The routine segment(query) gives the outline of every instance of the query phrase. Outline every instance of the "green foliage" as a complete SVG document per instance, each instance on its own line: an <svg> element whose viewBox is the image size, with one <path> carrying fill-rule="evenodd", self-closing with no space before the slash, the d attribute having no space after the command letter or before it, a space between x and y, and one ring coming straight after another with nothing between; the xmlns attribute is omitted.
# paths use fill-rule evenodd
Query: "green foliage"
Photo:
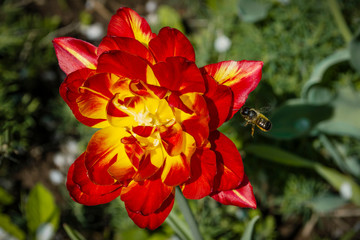
<svg viewBox="0 0 360 240"><path fill-rule="evenodd" d="M70 225L64 224L64 229L71 240L85 240L85 239L80 233L69 226Z"/></svg>
<svg viewBox="0 0 360 240"><path fill-rule="evenodd" d="M41 184L37 184L31 191L25 206L25 212L29 231L32 235L35 234L38 229L42 225L47 223L51 223L54 233L58 227L60 218L60 209L56 205L53 197L51 193Z"/></svg>
<svg viewBox="0 0 360 240"><path fill-rule="evenodd" d="M51 48L51 40L48 36L49 33L57 28L60 22L59 18L55 16L50 18L46 18L35 14L24 14L22 8L16 6L8 1L1 3L0 12L0 97L0 153L5 155L17 150L27 147L29 143L29 137L36 123L35 117L41 106L40 100L33 94L40 85L39 79L47 77L44 74L50 64L55 62L53 50Z"/></svg>
<svg viewBox="0 0 360 240"><path fill-rule="evenodd" d="M350 44L350 62L355 69L360 73L360 30L359 30L355 37L352 40Z"/></svg>
<svg viewBox="0 0 360 240"><path fill-rule="evenodd" d="M241 238L241 240L251 240L252 238L253 230L254 232L254 227L256 222L259 218L259 216L255 216L255 217L251 219L251 220L246 227L244 233Z"/></svg>
<svg viewBox="0 0 360 240"><path fill-rule="evenodd" d="M6 237L10 239L10 238L14 237L18 239L18 240L22 240L25 239L25 233L16 225L12 223L10 218L9 216L4 214L0 214L0 230L1 230L5 231L8 235L6 236L2 235L2 237ZM3 231L2 234L4 234Z"/></svg>
<svg viewBox="0 0 360 240"><path fill-rule="evenodd" d="M179 14L175 9L171 7L166 5L161 5L163 6L160 6L157 12L158 13L159 21L161 26L169 26L173 28L175 28L181 31L182 32L184 32L184 28L181 20L181 16Z"/></svg>
<svg viewBox="0 0 360 240"><path fill-rule="evenodd" d="M328 190L327 186L325 184L315 180L316 179L308 179L303 176L299 176L291 175L287 181L284 190L284 194L281 200L280 207L280 211L285 219L295 215L303 216L304 220L309 220L312 210L310 206L310 202L315 198L326 194Z"/></svg>
<svg viewBox="0 0 360 240"><path fill-rule="evenodd" d="M330 106L326 105L317 105L304 103L301 101L288 101L281 107L276 110L272 115L271 119L273 126L270 133L266 134L270 137L278 139L287 139L287 140L300 137L308 134L321 122L330 118L332 114L333 110Z"/></svg>
<svg viewBox="0 0 360 240"><path fill-rule="evenodd" d="M324 219L344 220L331 214L350 201L348 206L358 210L360 195L360 143L360 119L359 35L344 31L340 23L347 24L350 31L356 31L360 14L357 0L339 1L323 1L233 0L174 1L160 1L156 12L159 23L154 29L167 25L182 30L194 45L198 66L225 60L260 60L264 62L263 77L257 88L249 96L246 105L259 109L270 106L270 112L263 112L274 123L271 132L263 133L257 129L253 138L249 127L243 127L243 122L238 114L219 129L232 139L241 152L247 174L254 189L258 205L258 210L249 210L231 206L223 206L210 198L189 202L204 239L251 239L263 239L290 238L298 234L295 229L288 238L279 230L288 225L291 218L302 219L296 229L306 226L311 214L323 216L314 227L314 236L323 236L316 233L322 226L330 227ZM0 228L10 235L23 240L28 233L30 239L51 224L55 232L60 220L60 210L54 203L54 196L39 184L33 188L28 198L23 194L28 187L19 182L19 176L29 177L29 184L33 181L30 169L35 165L33 147L42 151L37 160L43 163L49 160L60 143L70 136L79 140L80 149L84 149L94 130L79 124L68 107L58 95L58 87L64 75L60 76L51 40L57 36L79 36L78 29L72 29L66 24L87 24L97 21L107 24L101 11L74 1L7 1L0 2L0 181L10 179L11 195L0 188ZM139 229L129 218L123 204L117 199L107 205L90 207L74 204L67 194L60 191L55 197L61 201L61 213L64 229L71 239L101 238L106 239L168 239L176 235L182 239L191 238L186 221L176 204L167 222L155 231ZM231 40L231 48L226 52L216 52L214 41L223 34ZM344 235L335 239L356 239L360 233L354 226L344 230ZM140 14L146 17L143 4L138 1L124 1L124 5L140 10ZM119 5L115 1L109 0L105 6L112 14L117 10L110 7ZM24 214L17 208L25 197L27 201ZM324 236L316 239L334 239L329 230ZM41 177L46 177L48 172L44 172ZM60 238L64 232L58 231Z"/></svg>
<svg viewBox="0 0 360 240"><path fill-rule="evenodd" d="M260 21L266 18L268 14L268 12L270 5L269 3L251 0L239 0L239 17L245 22L255 22Z"/></svg>
<svg viewBox="0 0 360 240"><path fill-rule="evenodd" d="M0 187L0 208L4 205L9 205L13 203L14 201L14 197L5 190L4 188Z"/></svg>

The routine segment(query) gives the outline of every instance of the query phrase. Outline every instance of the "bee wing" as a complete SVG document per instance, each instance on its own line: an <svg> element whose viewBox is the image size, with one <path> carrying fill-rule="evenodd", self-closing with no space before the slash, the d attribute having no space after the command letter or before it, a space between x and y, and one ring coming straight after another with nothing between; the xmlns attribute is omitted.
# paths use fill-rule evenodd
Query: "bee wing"
<svg viewBox="0 0 360 240"><path fill-rule="evenodd" d="M259 112L263 113L267 113L271 112L274 107L275 106L269 105L265 106L264 106L260 108L259 107Z"/></svg>

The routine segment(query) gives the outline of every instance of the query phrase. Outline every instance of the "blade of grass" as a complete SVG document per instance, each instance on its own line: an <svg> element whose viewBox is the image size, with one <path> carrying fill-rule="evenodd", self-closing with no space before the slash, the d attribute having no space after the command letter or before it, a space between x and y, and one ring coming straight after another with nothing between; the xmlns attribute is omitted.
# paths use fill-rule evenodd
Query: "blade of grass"
<svg viewBox="0 0 360 240"><path fill-rule="evenodd" d="M241 240L251 240L252 238L252 236L254 228L256 222L259 218L259 216L256 216L251 219L251 220L247 225L245 229L244 233L241 238Z"/></svg>
<svg viewBox="0 0 360 240"><path fill-rule="evenodd" d="M192 236L191 238L191 233L187 226L186 225L182 220L178 218L176 214L172 210L166 220L166 221L169 225L174 231L180 239L185 240L193 240Z"/></svg>
<svg viewBox="0 0 360 240"><path fill-rule="evenodd" d="M190 208L187 201L183 195L180 189L177 186L176 190L176 194L175 195L176 201L181 211L185 218L185 219L189 226L194 240L201 240L203 239L198 227L198 225Z"/></svg>

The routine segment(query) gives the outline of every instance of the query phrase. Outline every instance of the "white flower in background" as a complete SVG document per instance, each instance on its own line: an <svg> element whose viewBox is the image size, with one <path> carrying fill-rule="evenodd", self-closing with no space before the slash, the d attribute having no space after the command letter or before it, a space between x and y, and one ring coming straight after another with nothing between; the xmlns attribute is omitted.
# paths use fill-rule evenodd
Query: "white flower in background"
<svg viewBox="0 0 360 240"><path fill-rule="evenodd" d="M222 34L221 34L215 39L214 46L215 50L220 53L222 53L228 51L231 46L232 43L230 39L226 36Z"/></svg>
<svg viewBox="0 0 360 240"><path fill-rule="evenodd" d="M145 6L145 8L148 13L146 17L146 19L150 25L154 25L158 24L159 20L158 16L156 12L158 6L156 2L154 1L148 1Z"/></svg>
<svg viewBox="0 0 360 240"><path fill-rule="evenodd" d="M55 185L63 184L64 182L64 176L60 171L55 169L51 169L49 172L49 177L51 182Z"/></svg>
<svg viewBox="0 0 360 240"><path fill-rule="evenodd" d="M146 11L150 13L154 13L156 11L157 7L157 3L154 1L148 1L145 6Z"/></svg>
<svg viewBox="0 0 360 240"><path fill-rule="evenodd" d="M47 224L43 224L38 227L36 233L36 239L39 240L49 240L53 238L54 234L54 229L51 223L45 223Z"/></svg>
<svg viewBox="0 0 360 240"><path fill-rule="evenodd" d="M158 15L155 13L149 13L146 17L146 19L150 25L154 25L158 24L159 20Z"/></svg>
<svg viewBox="0 0 360 240"><path fill-rule="evenodd" d="M19 239L15 237L6 232L3 228L0 227L0 240L6 240L4 239L9 240L17 240Z"/></svg>
<svg viewBox="0 0 360 240"><path fill-rule="evenodd" d="M346 182L344 182L340 187L340 193L343 198L347 200L351 199L352 195L352 187L350 183Z"/></svg>
<svg viewBox="0 0 360 240"><path fill-rule="evenodd" d="M68 140L65 145L65 151L70 154L75 155L77 155L79 152L78 145L76 141L72 140Z"/></svg>
<svg viewBox="0 0 360 240"><path fill-rule="evenodd" d="M61 151L54 154L53 161L60 171L67 171L69 167L74 161L76 159L79 152L78 145L76 141L72 140L68 140L68 141L61 145Z"/></svg>
<svg viewBox="0 0 360 240"><path fill-rule="evenodd" d="M55 154L53 159L54 163L57 167L61 169L65 166L67 161L66 162L66 157L63 153L59 152Z"/></svg>
<svg viewBox="0 0 360 240"><path fill-rule="evenodd" d="M104 29L101 23L93 23L95 24L87 25L80 25L80 32L86 36L89 40L98 40L102 39L102 38L104 34Z"/></svg>

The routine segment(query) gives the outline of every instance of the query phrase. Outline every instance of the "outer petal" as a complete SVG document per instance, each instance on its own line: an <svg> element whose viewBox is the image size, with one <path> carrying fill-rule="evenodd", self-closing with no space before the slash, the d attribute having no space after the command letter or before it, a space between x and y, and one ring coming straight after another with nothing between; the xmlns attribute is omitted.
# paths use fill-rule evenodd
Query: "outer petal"
<svg viewBox="0 0 360 240"><path fill-rule="evenodd" d="M137 182L133 181L126 187L124 187L121 193L121 200L124 201L126 208L134 212L140 212L144 215L148 215L153 213L161 207L163 203L169 196L173 192L173 187L170 187L163 184L160 178L154 178L150 180L145 180L141 182Z"/></svg>
<svg viewBox="0 0 360 240"><path fill-rule="evenodd" d="M161 62L153 66L154 73L158 80L161 86L166 88L172 91L178 91L183 94L189 92L197 92L201 93L205 92L205 88L204 81L199 70L194 62L189 62L186 58L180 57L170 57L166 59L166 62Z"/></svg>
<svg viewBox="0 0 360 240"><path fill-rule="evenodd" d="M60 87L60 95L68 105L72 111L75 117L82 123L88 126L100 128L105 127L109 125L105 119L96 119L85 116L81 113L78 105L77 100L82 94L80 90L86 80L87 79L95 74L95 71L90 69L84 68L69 74Z"/></svg>
<svg viewBox="0 0 360 240"><path fill-rule="evenodd" d="M99 58L98 62L98 67L97 71L100 72L114 73L114 74L128 78L132 80L141 80L146 82L147 70L147 65L146 61L139 57L122 51L118 51L114 50L109 52L103 53Z"/></svg>
<svg viewBox="0 0 360 240"><path fill-rule="evenodd" d="M153 230L159 227L165 220L171 211L174 203L174 194L170 194L170 195L162 204L160 208L155 211L155 212L148 215L144 215L140 212L136 212L132 211L127 208L126 209L130 218L134 221L135 224L142 228L147 228L151 230Z"/></svg>
<svg viewBox="0 0 360 240"><path fill-rule="evenodd" d="M216 174L217 169L216 160L216 156L214 152L209 149L198 149L192 157L191 162L191 178L184 184L183 184L181 188L184 196L189 199L199 199L204 197L210 194L212 190L213 186L214 177Z"/></svg>
<svg viewBox="0 0 360 240"><path fill-rule="evenodd" d="M210 116L210 120L209 125L210 131L216 130L220 126L231 117L232 112L233 108L232 109L234 99L233 93L230 87L223 85L219 84L210 76L205 72L203 72L204 79L207 87L207 91L204 97L206 101Z"/></svg>
<svg viewBox="0 0 360 240"><path fill-rule="evenodd" d="M54 38L53 43L60 67L66 74L70 74L70 73L80 69L85 68L96 69L97 64L97 60L96 47L84 41L69 37L63 37L59 38Z"/></svg>
<svg viewBox="0 0 360 240"><path fill-rule="evenodd" d="M112 79L109 74L97 74L88 78L80 89L80 95L76 100L77 106L78 104L79 111L82 115L88 118L104 120L105 122L107 118L107 114L106 107L112 95L110 91L111 86L113 83Z"/></svg>
<svg viewBox="0 0 360 240"><path fill-rule="evenodd" d="M151 63L156 63L154 62L154 58L149 50L142 44L138 41L132 38L122 37L114 37L106 36L108 37L104 37L98 48L98 54L99 56L103 53L107 51L115 50L119 50L130 53L130 54L135 55L147 60Z"/></svg>
<svg viewBox="0 0 360 240"><path fill-rule="evenodd" d="M220 84L225 85L230 87L234 94L234 103L232 112L232 116L240 109L245 102L249 93L255 89L260 80L262 75L261 70L264 62L258 61L248 61L244 60L242 61L226 61L208 65L204 67L205 71L211 76Z"/></svg>
<svg viewBox="0 0 360 240"><path fill-rule="evenodd" d="M118 9L117 14L112 17L110 22L108 26L108 30L107 35L111 36L126 37L133 38L137 40L146 46L148 46L149 41L157 35L151 32L151 28L144 18L141 17L134 11L132 9L123 7L123 8Z"/></svg>
<svg viewBox="0 0 360 240"><path fill-rule="evenodd" d="M190 61L195 62L195 53L192 45L185 35L178 30L168 27L164 27L159 32L158 36L151 40L149 44L149 48L152 52L157 62L165 61L167 57L182 56Z"/></svg>
<svg viewBox="0 0 360 240"><path fill-rule="evenodd" d="M241 157L234 143L228 138L223 134L217 131L211 132L209 137L211 144L211 149L215 152L217 160L217 173L214 180L214 191L224 191L233 189L240 185L243 179L244 175L244 169Z"/></svg>
<svg viewBox="0 0 360 240"><path fill-rule="evenodd" d="M130 161L125 152L124 146L121 142L122 138L129 136L125 129L112 127L107 127L96 132L91 139L88 145L86 150L85 161L86 168L88 169L89 178L95 183L99 185L108 185L113 184L116 180L112 176L112 175L120 180L123 180L123 174L127 176L132 173L132 165ZM110 174L109 172L109 168L111 165ZM121 170L123 172L121 175Z"/></svg>
<svg viewBox="0 0 360 240"><path fill-rule="evenodd" d="M85 169L84 157L84 153L79 156L71 166L68 173L66 186L72 198L77 202L81 204L88 205L95 205L107 203L113 200L120 195L121 189L121 185L117 184L105 186L96 185L88 178L86 167Z"/></svg>
<svg viewBox="0 0 360 240"><path fill-rule="evenodd" d="M224 191L219 192L211 195L212 198L221 203L225 205L234 205L240 207L252 208L255 209L256 207L256 202L255 197L253 193L253 189L246 175L244 175L244 179L239 187L236 188L236 189Z"/></svg>

